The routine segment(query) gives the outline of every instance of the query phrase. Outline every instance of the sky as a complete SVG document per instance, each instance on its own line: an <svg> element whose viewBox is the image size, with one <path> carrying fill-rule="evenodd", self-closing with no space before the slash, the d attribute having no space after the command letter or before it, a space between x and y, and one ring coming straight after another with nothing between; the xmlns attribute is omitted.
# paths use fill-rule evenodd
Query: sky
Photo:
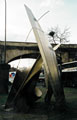
<svg viewBox="0 0 77 120"><path fill-rule="evenodd" d="M77 33L77 17L76 13L77 9L77 0L6 0L7 4L7 34L7 41L15 41L19 42L19 41L23 42L28 41L32 42L36 42L35 37L34 38L32 31L28 39L27 41L26 38L31 28L31 26L27 15L26 10L24 6L24 4L28 6L32 11L34 15L37 19L46 12L49 11L51 11L43 17L39 22L44 32L47 33L51 30L52 26L54 29L54 27L59 26L62 32L66 27L69 28L70 35L69 39L71 44L72 43L77 43L76 37ZM5 0L0 0L0 40L4 41L5 29L5 4Z"/></svg>
<svg viewBox="0 0 77 120"><path fill-rule="evenodd" d="M31 32L28 38L29 39L26 39L29 32L31 28L31 25L28 18L24 4L28 6L32 11L37 20L39 18L46 12L49 11L39 22L43 30L47 35L51 28L55 28L57 25L60 29L62 33L65 28L69 28L70 35L69 39L71 44L72 43L77 44L77 38L76 40L77 30L77 0L6 0L7 6L6 12L7 14L7 21L6 28L7 26L6 39L8 41L26 42L36 42L35 38L33 34L33 32ZM4 41L5 39L5 5L5 0L0 0L0 40ZM18 65L19 64L18 61L16 61L11 63L11 65L14 67ZM25 63L27 63L26 65L31 63L32 65L32 60L30 61L26 60ZM23 62L21 59L20 66L24 66Z"/></svg>

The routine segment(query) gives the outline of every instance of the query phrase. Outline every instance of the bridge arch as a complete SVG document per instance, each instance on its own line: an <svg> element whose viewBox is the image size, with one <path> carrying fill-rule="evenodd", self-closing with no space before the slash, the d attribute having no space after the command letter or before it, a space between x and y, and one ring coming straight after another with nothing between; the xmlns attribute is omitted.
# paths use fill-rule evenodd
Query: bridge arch
<svg viewBox="0 0 77 120"><path fill-rule="evenodd" d="M37 43L22 42L8 42L7 40L6 47L6 63L7 63L20 58L21 55L23 59L24 58L37 58L37 57L39 54L39 50L37 44ZM4 63L2 62L4 58L4 42L2 41L0 41L0 64L1 62Z"/></svg>
<svg viewBox="0 0 77 120"><path fill-rule="evenodd" d="M17 56L11 59L6 63L8 63L21 58L21 59L24 58L31 58L35 59L41 54L39 53L27 53L29 54L25 54Z"/></svg>

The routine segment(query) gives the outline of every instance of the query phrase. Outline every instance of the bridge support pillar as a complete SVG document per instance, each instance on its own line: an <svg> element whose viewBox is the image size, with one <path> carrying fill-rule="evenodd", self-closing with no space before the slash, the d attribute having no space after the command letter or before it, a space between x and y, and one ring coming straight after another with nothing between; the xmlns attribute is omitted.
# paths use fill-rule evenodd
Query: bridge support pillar
<svg viewBox="0 0 77 120"><path fill-rule="evenodd" d="M8 85L9 73L10 65L6 64L0 64L0 94L7 94L8 92Z"/></svg>

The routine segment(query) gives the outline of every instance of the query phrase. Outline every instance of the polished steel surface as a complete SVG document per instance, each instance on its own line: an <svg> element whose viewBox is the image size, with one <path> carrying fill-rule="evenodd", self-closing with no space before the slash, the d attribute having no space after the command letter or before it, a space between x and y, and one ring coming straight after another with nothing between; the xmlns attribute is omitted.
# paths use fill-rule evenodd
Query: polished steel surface
<svg viewBox="0 0 77 120"><path fill-rule="evenodd" d="M41 56L43 60L45 67L48 78L49 83L51 86L53 90L54 95L57 102L61 102L64 98L63 89L62 89L59 77L59 73L57 65L56 56L54 51L51 45L50 44L48 39L46 35L45 35L38 22L31 11L27 6L25 6L27 11L28 16L32 26L35 37L37 41Z"/></svg>

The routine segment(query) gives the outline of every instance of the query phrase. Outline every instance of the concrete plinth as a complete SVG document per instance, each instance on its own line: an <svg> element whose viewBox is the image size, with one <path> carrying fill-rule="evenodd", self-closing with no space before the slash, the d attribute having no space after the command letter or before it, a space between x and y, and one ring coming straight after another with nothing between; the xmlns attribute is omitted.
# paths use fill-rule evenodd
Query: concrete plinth
<svg viewBox="0 0 77 120"><path fill-rule="evenodd" d="M0 94L7 94L8 92L8 85L9 73L10 65L6 64L0 64Z"/></svg>

